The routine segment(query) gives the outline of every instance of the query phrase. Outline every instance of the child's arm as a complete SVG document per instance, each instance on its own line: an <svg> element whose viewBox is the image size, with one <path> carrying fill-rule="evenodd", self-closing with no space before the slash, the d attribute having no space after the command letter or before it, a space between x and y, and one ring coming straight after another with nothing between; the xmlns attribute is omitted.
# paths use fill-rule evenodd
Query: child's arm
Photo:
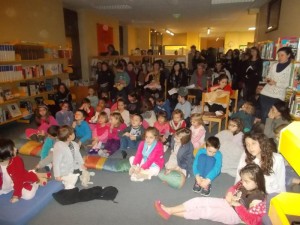
<svg viewBox="0 0 300 225"><path fill-rule="evenodd" d="M158 159L162 157L163 157L163 144L161 142L157 142L157 143L153 150L150 154L146 162L145 161L143 165L141 165L141 168L145 170L145 169L149 169L150 166Z"/></svg>
<svg viewBox="0 0 300 225"><path fill-rule="evenodd" d="M206 131L204 127L202 127L199 131L199 132L193 134L192 137L192 142L195 148L198 147L200 147L204 142Z"/></svg>
<svg viewBox="0 0 300 225"><path fill-rule="evenodd" d="M262 221L262 217L266 214L266 202L264 201L255 206L254 205L256 214L252 213L251 213L244 207L246 206L240 205L235 207L235 210L238 215L241 219L241 220L247 224L252 225L261 225Z"/></svg>
<svg viewBox="0 0 300 225"><path fill-rule="evenodd" d="M62 143L57 142L54 146L53 153L53 171L55 179L57 179L61 178L60 168L60 164L62 160L63 157L62 150L63 152L62 148L66 147L60 144Z"/></svg>
<svg viewBox="0 0 300 225"><path fill-rule="evenodd" d="M80 148L80 147L76 142L72 142L74 146L75 152L74 158L75 158L74 160L77 165L78 163L79 169L82 169L83 164L84 166L84 161L81 154L79 150ZM77 169L76 167L75 169Z"/></svg>
<svg viewBox="0 0 300 225"><path fill-rule="evenodd" d="M87 122L86 121L82 121L82 129L84 129L84 132L83 133L85 134L80 140L81 143L83 143L88 140L92 138L92 133L90 128Z"/></svg>
<svg viewBox="0 0 300 225"><path fill-rule="evenodd" d="M134 158L133 165L139 165L141 163L143 155L142 157L142 151L144 147L145 142L143 140L138 146L138 148L136 154Z"/></svg>
<svg viewBox="0 0 300 225"><path fill-rule="evenodd" d="M207 174L206 178L210 180L211 181L212 181L220 174L222 165L222 155L220 151L218 150L214 156L214 157L216 160L215 164L212 170Z"/></svg>
<svg viewBox="0 0 300 225"><path fill-rule="evenodd" d="M198 167L198 163L199 157L201 154L205 154L205 150L206 149L202 148L197 152L197 154L193 163L193 171L195 178L198 174L199 177L199 171L197 167Z"/></svg>
<svg viewBox="0 0 300 225"><path fill-rule="evenodd" d="M50 138L48 136L45 140L45 141L42 147L41 154L40 152L41 159L43 159L47 157L51 148L53 148L54 141Z"/></svg>

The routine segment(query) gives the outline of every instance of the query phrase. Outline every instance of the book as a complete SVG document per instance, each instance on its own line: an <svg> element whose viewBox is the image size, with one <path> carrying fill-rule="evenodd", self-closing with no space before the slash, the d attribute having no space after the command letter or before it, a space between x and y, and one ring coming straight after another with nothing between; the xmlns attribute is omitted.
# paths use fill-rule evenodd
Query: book
<svg viewBox="0 0 300 225"><path fill-rule="evenodd" d="M12 104L8 104L7 107L7 108L11 117L14 118L18 116L21 116L22 115L21 111L19 107L16 103Z"/></svg>

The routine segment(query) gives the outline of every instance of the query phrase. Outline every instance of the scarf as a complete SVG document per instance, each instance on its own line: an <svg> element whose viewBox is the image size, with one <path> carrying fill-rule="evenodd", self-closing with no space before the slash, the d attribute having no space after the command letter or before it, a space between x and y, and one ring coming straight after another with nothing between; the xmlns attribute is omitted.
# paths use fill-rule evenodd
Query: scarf
<svg viewBox="0 0 300 225"><path fill-rule="evenodd" d="M157 143L156 139L151 145L148 149L148 146L146 142L145 141L142 153L144 162L146 162L149 156L153 150Z"/></svg>
<svg viewBox="0 0 300 225"><path fill-rule="evenodd" d="M172 119L170 122L170 126L174 129L172 130L176 130L174 131L179 130L177 129L181 128L182 124L184 120L182 120L176 124L175 123Z"/></svg>

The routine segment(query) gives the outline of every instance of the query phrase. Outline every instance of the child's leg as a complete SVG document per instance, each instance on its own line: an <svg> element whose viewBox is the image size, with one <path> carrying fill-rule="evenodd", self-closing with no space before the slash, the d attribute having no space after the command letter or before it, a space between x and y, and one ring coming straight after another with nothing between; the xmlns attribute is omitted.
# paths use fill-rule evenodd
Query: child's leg
<svg viewBox="0 0 300 225"><path fill-rule="evenodd" d="M200 176L206 178L207 174L211 171L215 164L215 160L216 161L214 157L207 156L206 154L201 154L198 159L197 166Z"/></svg>
<svg viewBox="0 0 300 225"><path fill-rule="evenodd" d="M36 183L32 183L32 187L31 190L28 190L24 188L22 190L22 194L21 198L25 200L29 200L33 198L34 197L39 186L39 184L35 182Z"/></svg>
<svg viewBox="0 0 300 225"><path fill-rule="evenodd" d="M34 138L33 139L37 140L37 138L38 130L36 129L29 128L25 130L25 132L26 138L31 139L33 136Z"/></svg>
<svg viewBox="0 0 300 225"><path fill-rule="evenodd" d="M126 151L127 148L129 144L129 137L125 136L122 136L120 139L120 150L122 151Z"/></svg>

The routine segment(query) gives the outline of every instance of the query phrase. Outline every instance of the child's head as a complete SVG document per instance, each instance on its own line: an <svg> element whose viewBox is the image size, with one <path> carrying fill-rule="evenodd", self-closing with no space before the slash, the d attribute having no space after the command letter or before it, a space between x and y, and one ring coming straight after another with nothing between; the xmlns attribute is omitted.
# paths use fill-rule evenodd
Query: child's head
<svg viewBox="0 0 300 225"><path fill-rule="evenodd" d="M142 125L143 119L143 117L139 114L133 114L131 117L131 126L135 128L136 128Z"/></svg>
<svg viewBox="0 0 300 225"><path fill-rule="evenodd" d="M255 93L258 95L260 94L265 85L264 83L260 84L257 85Z"/></svg>
<svg viewBox="0 0 300 225"><path fill-rule="evenodd" d="M71 126L65 125L64 125L60 127L58 131L58 135L57 136L59 140L64 142L69 141L73 141L75 137L74 130Z"/></svg>
<svg viewBox="0 0 300 225"><path fill-rule="evenodd" d="M105 91L102 91L101 94L101 98L108 98L109 97L109 93Z"/></svg>
<svg viewBox="0 0 300 225"><path fill-rule="evenodd" d="M88 90L88 95L90 96L94 96L95 94L95 90L94 89L90 87Z"/></svg>
<svg viewBox="0 0 300 225"><path fill-rule="evenodd" d="M127 67L127 71L132 71L134 68L134 64L131 60L129 63L128 61Z"/></svg>
<svg viewBox="0 0 300 225"><path fill-rule="evenodd" d="M55 125L50 126L47 130L48 137L49 136L50 136L54 138L57 137L58 132L59 128L59 126Z"/></svg>
<svg viewBox="0 0 300 225"><path fill-rule="evenodd" d="M222 88L223 89L228 83L228 79L227 75L223 74L219 76L218 79L218 81L221 89Z"/></svg>
<svg viewBox="0 0 300 225"><path fill-rule="evenodd" d="M106 112L100 112L99 116L98 117L98 122L99 124L103 124L108 123L108 116Z"/></svg>
<svg viewBox="0 0 300 225"><path fill-rule="evenodd" d="M273 163L273 151L275 151L274 146L271 142L267 136L262 133L256 133L252 131L250 132L245 134L244 137L244 144L246 155L246 163L252 163L255 158L256 158L260 159L261 163L260 167L263 171L265 175L269 175L272 173Z"/></svg>
<svg viewBox="0 0 300 225"><path fill-rule="evenodd" d="M153 142L158 140L159 138L159 132L156 128L152 127L148 127L145 131L145 142L148 146L149 145L153 144Z"/></svg>
<svg viewBox="0 0 300 225"><path fill-rule="evenodd" d="M202 127L204 123L202 119L202 114L198 113L195 113L191 115L191 120L190 118L191 122L191 125L198 128L198 127L202 125Z"/></svg>
<svg viewBox="0 0 300 225"><path fill-rule="evenodd" d="M214 156L219 149L220 147L220 142L218 138L214 136L212 136L208 138L206 142L206 147L207 155L210 156Z"/></svg>
<svg viewBox="0 0 300 225"><path fill-rule="evenodd" d="M98 102L98 106L100 106L103 110L105 108L107 101L107 99L102 97L103 98L100 98Z"/></svg>
<svg viewBox="0 0 300 225"><path fill-rule="evenodd" d="M167 113L164 111L159 111L157 114L157 121L160 123L165 123L167 120Z"/></svg>
<svg viewBox="0 0 300 225"><path fill-rule="evenodd" d="M69 103L65 101L61 103L61 110L66 111L70 110L69 109Z"/></svg>
<svg viewBox="0 0 300 225"><path fill-rule="evenodd" d="M191 141L191 130L187 128L179 128L175 133L174 140L175 138L175 142L180 142L182 146L183 145L186 144Z"/></svg>
<svg viewBox="0 0 300 225"><path fill-rule="evenodd" d="M88 98L84 98L82 101L82 105L86 104L86 105L90 106L91 104L90 100Z"/></svg>
<svg viewBox="0 0 300 225"><path fill-rule="evenodd" d="M138 96L137 92L133 90L134 91L130 91L128 94L128 101L131 103L133 103L137 101L138 100Z"/></svg>
<svg viewBox="0 0 300 225"><path fill-rule="evenodd" d="M280 117L285 120L290 121L291 121L291 117L289 111L290 111L288 107L288 104L285 102L281 100L278 101L274 104L270 110L271 111L273 112L274 116L274 118L280 118Z"/></svg>
<svg viewBox="0 0 300 225"><path fill-rule="evenodd" d="M149 100L151 103L153 108L154 108L156 100L157 99L153 96L149 96Z"/></svg>
<svg viewBox="0 0 300 225"><path fill-rule="evenodd" d="M179 109L175 109L172 113L172 120L177 123L184 119L184 115L182 111Z"/></svg>
<svg viewBox="0 0 300 225"><path fill-rule="evenodd" d="M13 141L9 139L1 138L0 139L0 162L2 162L8 160L16 155L17 151L16 149Z"/></svg>
<svg viewBox="0 0 300 225"><path fill-rule="evenodd" d="M184 103L186 101L186 97L188 94L188 89L184 87L180 87L178 90L178 96L177 100L178 98L178 103Z"/></svg>
<svg viewBox="0 0 300 225"><path fill-rule="evenodd" d="M161 106L163 105L165 101L164 97L158 97L156 100L156 105Z"/></svg>
<svg viewBox="0 0 300 225"><path fill-rule="evenodd" d="M255 108L252 102L246 102L243 104L241 109L246 113L250 115L254 115L255 113Z"/></svg>
<svg viewBox="0 0 300 225"><path fill-rule="evenodd" d="M117 102L117 109L122 112L124 109L125 111L126 105L126 104L124 100L122 99L118 99Z"/></svg>
<svg viewBox="0 0 300 225"><path fill-rule="evenodd" d="M47 106L45 104L41 104L37 107L36 116L39 118L45 118L50 116L50 113Z"/></svg>
<svg viewBox="0 0 300 225"><path fill-rule="evenodd" d="M77 110L74 115L75 120L78 121L82 121L87 117L87 113L83 110Z"/></svg>
<svg viewBox="0 0 300 225"><path fill-rule="evenodd" d="M114 113L110 114L110 122L113 126L117 127L121 125L123 122L124 124L124 121L121 114L118 112L112 112Z"/></svg>
<svg viewBox="0 0 300 225"><path fill-rule="evenodd" d="M254 163L249 163L251 164L248 164L240 170L240 174L242 183L244 188L248 191L258 190L266 194L265 181L264 175L262 170L258 165Z"/></svg>
<svg viewBox="0 0 300 225"><path fill-rule="evenodd" d="M232 132L234 136L235 135L239 133L239 132L243 131L244 127L242 120L239 118L231 118L228 123L228 130Z"/></svg>
<svg viewBox="0 0 300 225"><path fill-rule="evenodd" d="M141 110L139 110L143 113L145 113L145 112L153 110L153 105L150 100L146 99L145 98L143 102L142 100Z"/></svg>

